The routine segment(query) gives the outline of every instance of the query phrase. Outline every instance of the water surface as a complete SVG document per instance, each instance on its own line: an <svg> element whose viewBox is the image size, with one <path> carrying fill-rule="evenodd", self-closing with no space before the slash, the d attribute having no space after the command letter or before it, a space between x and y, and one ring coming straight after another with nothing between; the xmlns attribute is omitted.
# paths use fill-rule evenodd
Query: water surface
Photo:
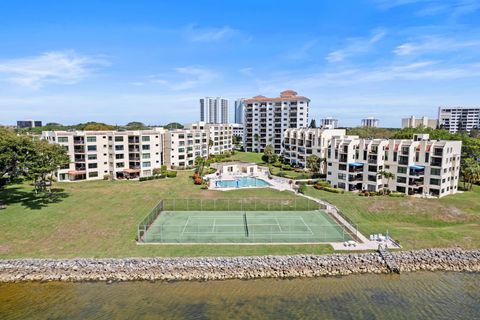
<svg viewBox="0 0 480 320"><path fill-rule="evenodd" d="M269 279L243 281L236 280L205 282L177 282L173 283L157 282L130 282L109 284L101 283L34 283L0 284L0 319L225 319L478 319L480 315L480 274L466 273L433 273L423 272L399 275L361 275L348 277L283 280Z"/></svg>

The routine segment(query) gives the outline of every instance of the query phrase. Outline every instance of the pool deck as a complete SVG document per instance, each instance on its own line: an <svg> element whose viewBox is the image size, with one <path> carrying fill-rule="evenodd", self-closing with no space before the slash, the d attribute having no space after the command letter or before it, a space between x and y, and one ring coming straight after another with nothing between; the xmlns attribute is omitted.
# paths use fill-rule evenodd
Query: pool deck
<svg viewBox="0 0 480 320"><path fill-rule="evenodd" d="M221 191L227 191L236 190L240 188L234 187L227 187L223 188L215 186L216 181L225 180L233 180L247 177L260 179L265 181L271 185L267 186L258 186L240 187L243 188L272 188L281 191L294 191L293 187L293 183L291 184L289 183L289 179L284 179L284 178L269 176L268 172L263 172L252 175L246 174L225 174L217 175L216 173L205 176L209 181L209 189Z"/></svg>

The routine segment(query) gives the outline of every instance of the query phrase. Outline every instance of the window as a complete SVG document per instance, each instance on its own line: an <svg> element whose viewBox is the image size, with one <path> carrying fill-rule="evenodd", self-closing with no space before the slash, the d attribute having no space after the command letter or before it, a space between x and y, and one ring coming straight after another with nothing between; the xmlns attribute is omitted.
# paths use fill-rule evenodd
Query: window
<svg viewBox="0 0 480 320"><path fill-rule="evenodd" d="M98 167L97 163L89 163L88 166L89 169L93 169Z"/></svg>
<svg viewBox="0 0 480 320"><path fill-rule="evenodd" d="M406 177L399 177L401 176L397 177L397 182L400 183L406 183Z"/></svg>
<svg viewBox="0 0 480 320"><path fill-rule="evenodd" d="M142 166L145 167L150 167L151 166L151 162L149 161L144 161L146 162L142 162Z"/></svg>
<svg viewBox="0 0 480 320"><path fill-rule="evenodd" d="M88 160L97 160L97 155L95 154L90 154L86 157L88 157Z"/></svg>
<svg viewBox="0 0 480 320"><path fill-rule="evenodd" d="M441 173L441 169L437 168L431 168L430 174L432 175L439 176Z"/></svg>
<svg viewBox="0 0 480 320"><path fill-rule="evenodd" d="M96 137L94 136L88 136L87 138L87 142L96 142Z"/></svg>
<svg viewBox="0 0 480 320"><path fill-rule="evenodd" d="M98 172L89 172L88 175L90 178L94 177L98 177Z"/></svg>
<svg viewBox="0 0 480 320"><path fill-rule="evenodd" d="M123 142L124 140L123 136L115 136L115 142Z"/></svg>
<svg viewBox="0 0 480 320"><path fill-rule="evenodd" d="M142 142L149 142L150 140L150 136L142 136Z"/></svg>
<svg viewBox="0 0 480 320"><path fill-rule="evenodd" d="M124 146L122 145L115 145L115 150L118 151L123 151L124 150Z"/></svg>
<svg viewBox="0 0 480 320"><path fill-rule="evenodd" d="M430 180L430 184L433 185L440 185L440 179L431 178Z"/></svg>
<svg viewBox="0 0 480 320"><path fill-rule="evenodd" d="M124 154L116 154L115 157L117 159L124 159Z"/></svg>
<svg viewBox="0 0 480 320"><path fill-rule="evenodd" d="M95 145L89 145L88 147L87 145L87 150L90 151L97 151L97 146Z"/></svg>
<svg viewBox="0 0 480 320"><path fill-rule="evenodd" d="M142 145L142 150L150 150L150 145Z"/></svg>
<svg viewBox="0 0 480 320"><path fill-rule="evenodd" d="M401 167L399 166L397 170L397 173L406 174L407 172L407 167Z"/></svg>
<svg viewBox="0 0 480 320"><path fill-rule="evenodd" d="M150 159L151 156L150 153L143 153L142 155L142 159Z"/></svg>
<svg viewBox="0 0 480 320"><path fill-rule="evenodd" d="M67 143L68 141L68 137L58 137L58 142L61 143Z"/></svg>
<svg viewBox="0 0 480 320"><path fill-rule="evenodd" d="M122 162L120 162L116 164L116 167L119 168L123 168L124 167L124 163Z"/></svg>

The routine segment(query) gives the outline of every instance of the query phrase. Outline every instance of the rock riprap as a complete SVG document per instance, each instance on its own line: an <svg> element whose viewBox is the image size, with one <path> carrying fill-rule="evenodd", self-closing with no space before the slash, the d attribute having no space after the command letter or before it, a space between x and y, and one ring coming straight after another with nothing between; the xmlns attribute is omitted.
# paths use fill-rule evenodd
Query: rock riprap
<svg viewBox="0 0 480 320"><path fill-rule="evenodd" d="M0 282L39 281L118 281L141 280L201 280L247 279L266 278L285 278L331 276L337 276L367 273L389 273L388 268L379 254L375 252L368 253L317 255L231 257L159 258L92 259L22 259L0 260ZM457 271L480 272L480 250L444 249L426 249L424 250L395 252L392 254L401 272L408 272L420 270L431 271Z"/></svg>

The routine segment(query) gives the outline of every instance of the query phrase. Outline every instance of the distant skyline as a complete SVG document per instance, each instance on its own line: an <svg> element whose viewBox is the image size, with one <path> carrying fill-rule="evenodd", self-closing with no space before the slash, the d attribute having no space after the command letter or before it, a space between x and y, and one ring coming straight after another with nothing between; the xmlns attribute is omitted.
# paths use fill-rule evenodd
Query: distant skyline
<svg viewBox="0 0 480 320"><path fill-rule="evenodd" d="M371 116L379 119L381 127L400 127L402 118L410 115L436 117L439 106L480 107L480 0L388 0L328 1L152 1L25 1L0 1L0 124L15 124L17 120L31 119L68 124L90 121L124 124L130 121L140 121L148 124L183 123L199 121L199 99L206 96L221 96L230 100L230 119L233 119L233 100L257 95L276 96L285 89L292 89L311 99L310 118L318 119L330 116L339 119L340 126L358 126L362 118Z"/></svg>

